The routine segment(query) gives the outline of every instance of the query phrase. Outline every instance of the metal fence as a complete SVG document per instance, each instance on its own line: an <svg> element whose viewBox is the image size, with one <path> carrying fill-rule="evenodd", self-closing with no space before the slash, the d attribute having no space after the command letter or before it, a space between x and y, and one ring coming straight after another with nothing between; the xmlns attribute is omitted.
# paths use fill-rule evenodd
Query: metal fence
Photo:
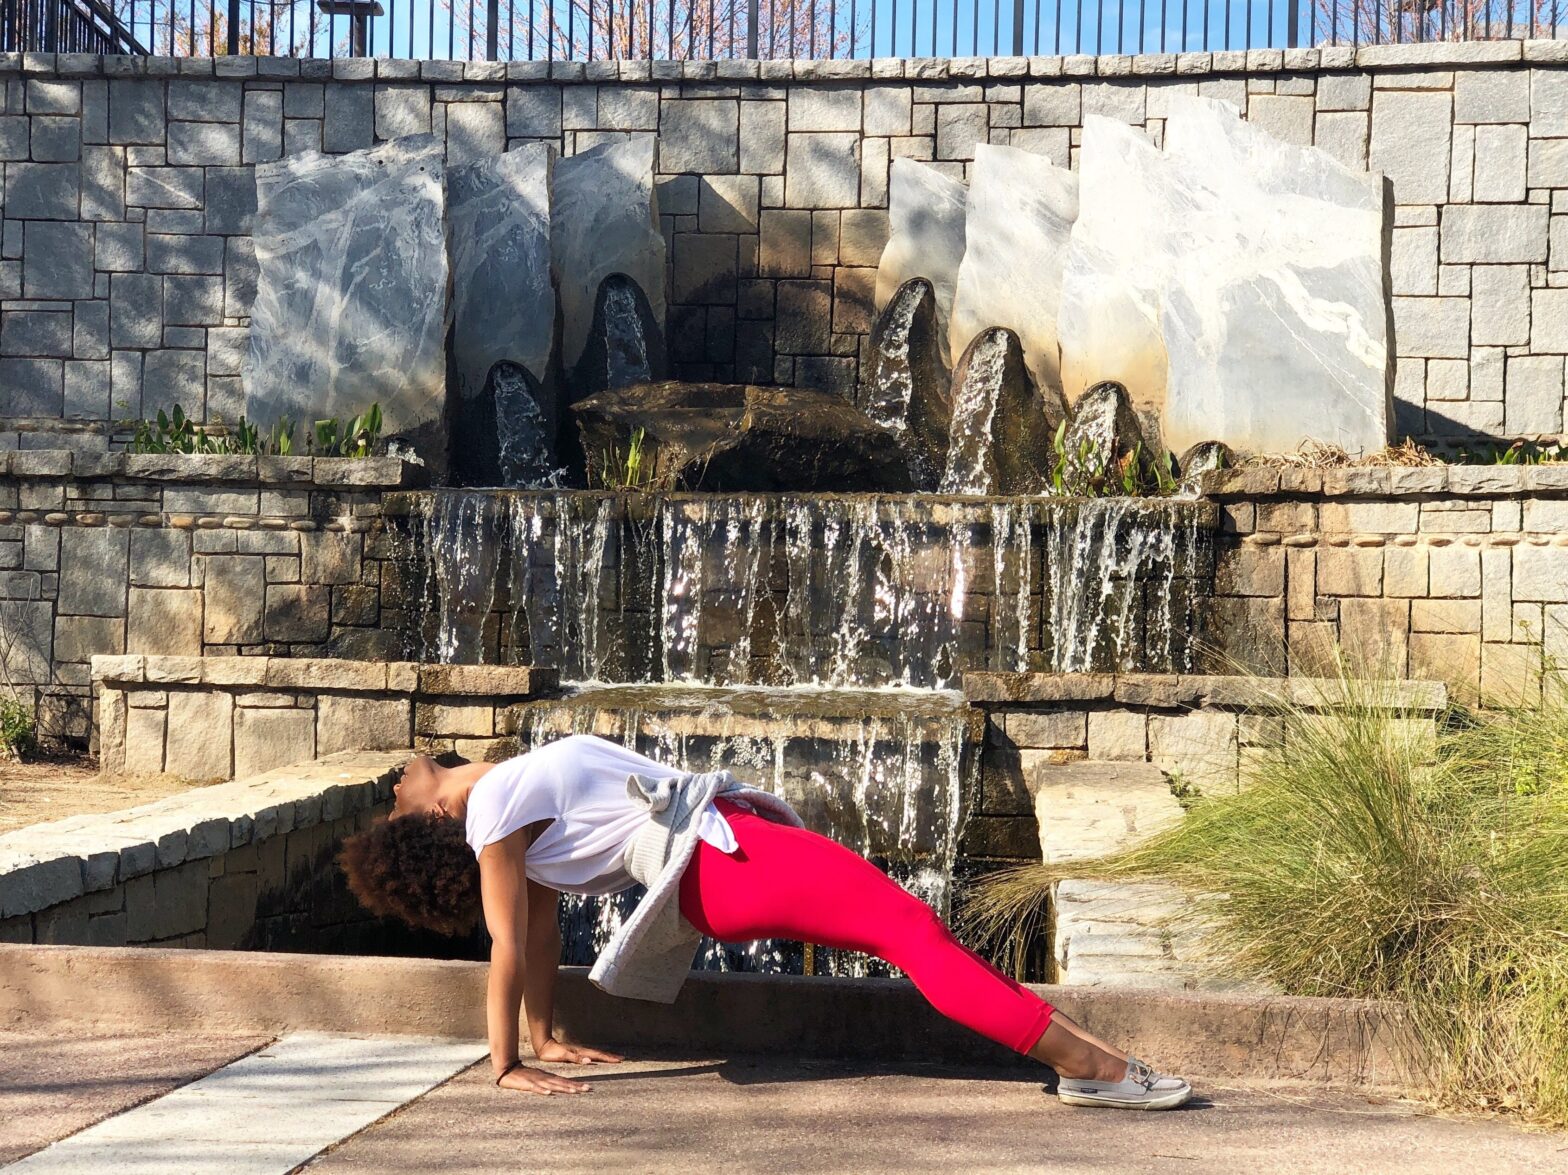
<svg viewBox="0 0 1568 1175"><path fill-rule="evenodd" d="M1559 21L1568 37L1568 0L918 0L384 0L0 0L0 50L151 53L180 56L244 54L322 57L357 56L478 60L526 60L928 57L1182 52L1319 45L1558 37Z"/></svg>

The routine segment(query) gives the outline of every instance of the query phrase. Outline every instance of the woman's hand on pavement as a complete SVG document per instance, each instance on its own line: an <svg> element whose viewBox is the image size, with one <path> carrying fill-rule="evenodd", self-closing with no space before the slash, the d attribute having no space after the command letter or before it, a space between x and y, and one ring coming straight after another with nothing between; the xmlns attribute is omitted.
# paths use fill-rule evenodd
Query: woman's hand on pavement
<svg viewBox="0 0 1568 1175"><path fill-rule="evenodd" d="M506 1073L498 1082L501 1088L548 1096L559 1094L579 1094L589 1092L591 1087L584 1083L569 1080L538 1069L519 1066Z"/></svg>
<svg viewBox="0 0 1568 1175"><path fill-rule="evenodd" d="M624 1060L621 1056L595 1049L567 1044L551 1039L534 1052L539 1061L579 1064L608 1063L618 1063Z"/></svg>

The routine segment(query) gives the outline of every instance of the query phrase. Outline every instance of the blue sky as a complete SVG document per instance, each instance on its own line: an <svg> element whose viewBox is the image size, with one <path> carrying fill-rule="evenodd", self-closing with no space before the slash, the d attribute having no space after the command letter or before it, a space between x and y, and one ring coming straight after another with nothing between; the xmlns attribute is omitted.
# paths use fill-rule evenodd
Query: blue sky
<svg viewBox="0 0 1568 1175"><path fill-rule="evenodd" d="M1169 52L1286 45L1288 0L1024 0L1022 45L1025 54ZM855 56L957 56L1009 54L1014 50L1014 0L794 0L804 11L813 3L821 57L830 25L842 47L854 29ZM376 56L455 58L483 57L486 0L381 0L386 10L372 21L369 50ZM581 0L569 17L570 0L501 0L501 57L529 58L527 30L531 22L536 31L533 56L545 57L551 8L562 40L569 21L576 31L576 58L585 56L588 5L602 22L607 0ZM242 26L248 29L253 15L277 12L277 51L285 53L291 27L300 51L322 56L347 52L348 19L317 14L315 0L241 1ZM156 51L166 52L171 2L182 41L190 27L198 28L198 52L205 52L209 0L119 0L120 11L133 18L137 37L149 45L156 24ZM727 6L734 5L740 43L744 45L745 0L654 0L657 56L667 56L668 5L676 3L680 29L688 1L716 13L721 31L715 56L725 56L722 32L730 27ZM1312 0L1298 0L1300 44L1312 43ZM782 36L774 41L773 56L811 56L803 36L791 51ZM646 0L609 0L620 5L635 4L635 27L645 30L650 9ZM1352 0L1320 0L1326 10L1347 11ZM676 56L707 56L705 38L699 38L699 53L677 52ZM210 0L219 10L220 29L228 0ZM623 32L627 21L623 8L616 21ZM316 33L311 37L311 14L315 13ZM762 56L770 55L765 34ZM759 0L765 13L771 0Z"/></svg>

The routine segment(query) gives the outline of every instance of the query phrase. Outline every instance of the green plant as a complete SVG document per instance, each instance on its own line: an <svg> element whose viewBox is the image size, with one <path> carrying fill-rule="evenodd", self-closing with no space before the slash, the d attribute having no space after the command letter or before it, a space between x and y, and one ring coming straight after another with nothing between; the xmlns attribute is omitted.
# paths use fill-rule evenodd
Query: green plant
<svg viewBox="0 0 1568 1175"><path fill-rule="evenodd" d="M10 693L0 693L0 759L18 759L32 750L35 740L34 716L31 708L15 695Z"/></svg>
<svg viewBox="0 0 1568 1175"><path fill-rule="evenodd" d="M1101 876L1155 875L1228 898L1215 907L1213 944L1230 968L1274 981L1289 993L1391 1000L1401 1005L1417 1060L1439 1099L1460 1106L1516 1109L1532 1119L1560 1126L1568 1123L1568 834L1568 706L1550 696L1539 706L1447 722L1439 737L1379 681L1342 672L1318 698L1274 697L1267 707L1283 719L1283 738L1260 751L1238 792L1198 796L1180 825L1119 856L1076 869ZM1008 907L1025 917L1049 881L1038 866L997 882L978 900L985 926L1004 924Z"/></svg>
<svg viewBox="0 0 1568 1175"><path fill-rule="evenodd" d="M232 428L216 421L211 426L197 424L176 404L170 411L160 409L152 420L134 420L130 452L139 453L228 454L290 456L295 452L296 421L283 416L264 433L243 415ZM373 404L367 411L351 418L345 426L337 417L316 421L312 441L316 456L369 457L375 452L383 425L379 404Z"/></svg>
<svg viewBox="0 0 1568 1175"><path fill-rule="evenodd" d="M1069 446L1067 439L1068 422L1063 420L1053 434L1049 476L1053 494L1060 496L1096 497L1111 496L1170 495L1179 487L1169 452L1161 459L1146 453L1140 440L1132 449L1108 461L1102 449L1089 438L1081 438L1076 447Z"/></svg>
<svg viewBox="0 0 1568 1175"><path fill-rule="evenodd" d="M647 458L645 429L638 427L630 436L627 448L623 452L618 446L603 451L598 473L602 488L612 490L653 488L654 471Z"/></svg>
<svg viewBox="0 0 1568 1175"><path fill-rule="evenodd" d="M1461 448L1455 452L1456 463L1504 465L1531 465L1550 464L1568 461L1568 448L1557 442L1541 442L1517 440L1505 445L1496 444L1473 450Z"/></svg>
<svg viewBox="0 0 1568 1175"><path fill-rule="evenodd" d="M383 425L382 415L378 402L364 412L349 419L346 424L336 417L315 421L312 437L314 455L332 457L368 457L372 454L379 440Z"/></svg>

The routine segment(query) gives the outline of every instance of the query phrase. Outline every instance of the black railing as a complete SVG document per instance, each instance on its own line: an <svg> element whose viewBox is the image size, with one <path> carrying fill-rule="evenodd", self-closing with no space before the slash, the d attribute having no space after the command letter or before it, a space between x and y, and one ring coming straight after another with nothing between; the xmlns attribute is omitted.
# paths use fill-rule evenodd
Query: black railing
<svg viewBox="0 0 1568 1175"><path fill-rule="evenodd" d="M3 0L5 50L144 52L178 56L243 54L321 57L354 56L473 60L532 60L933 57L1164 53L1311 46L1534 38L1568 37L1568 0L270 0Z"/></svg>
<svg viewBox="0 0 1568 1175"><path fill-rule="evenodd" d="M76 52L106 54L145 54L150 51L139 43L104 0L5 0L0 5L0 51Z"/></svg>

